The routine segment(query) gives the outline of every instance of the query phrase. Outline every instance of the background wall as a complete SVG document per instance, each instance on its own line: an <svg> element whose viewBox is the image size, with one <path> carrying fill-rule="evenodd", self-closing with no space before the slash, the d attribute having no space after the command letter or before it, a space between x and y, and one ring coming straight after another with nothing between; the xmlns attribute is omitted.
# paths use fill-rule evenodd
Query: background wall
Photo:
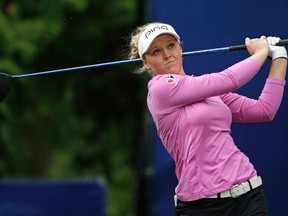
<svg viewBox="0 0 288 216"><path fill-rule="evenodd" d="M171 0L153 0L151 4L151 21L162 21L173 25L184 43L184 52L189 51L243 44L245 37L259 37L263 35L270 36L278 36L284 39L288 38L288 30L285 22L288 18L288 0L276 0L272 2L267 0L258 1L254 0L231 1L227 0L217 1L198 1L184 0L176 2ZM285 180L288 173L288 161L287 157L288 147L287 131L288 127L288 94L286 90L279 112L273 122L256 124L232 124L232 134L238 147L248 156L264 180L264 188L268 202L271 216L278 216L287 214L284 209L288 204L286 181ZM152 215L173 215L173 202L174 188L177 182L174 173L174 164L159 140L154 127L153 160L155 167L153 178ZM185 73L197 75L221 70L249 56L246 50L226 53L209 54L184 58ZM258 98L268 73L270 63L267 61L258 75L238 92L253 98Z"/></svg>

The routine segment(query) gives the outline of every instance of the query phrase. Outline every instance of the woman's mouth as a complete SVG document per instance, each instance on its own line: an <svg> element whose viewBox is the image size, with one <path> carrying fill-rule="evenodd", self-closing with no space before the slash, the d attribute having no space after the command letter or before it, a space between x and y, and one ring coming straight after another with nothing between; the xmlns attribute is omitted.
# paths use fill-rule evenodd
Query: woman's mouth
<svg viewBox="0 0 288 216"><path fill-rule="evenodd" d="M174 63L174 61L170 61L165 64L166 65L170 65L168 64Z"/></svg>

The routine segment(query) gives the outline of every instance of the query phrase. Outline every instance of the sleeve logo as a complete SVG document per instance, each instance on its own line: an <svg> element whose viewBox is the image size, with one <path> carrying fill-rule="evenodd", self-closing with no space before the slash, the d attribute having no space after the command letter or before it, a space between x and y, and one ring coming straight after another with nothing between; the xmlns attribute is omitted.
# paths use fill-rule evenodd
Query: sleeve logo
<svg viewBox="0 0 288 216"><path fill-rule="evenodd" d="M165 76L165 79L167 84L171 84L175 82L175 77L172 75L169 75Z"/></svg>

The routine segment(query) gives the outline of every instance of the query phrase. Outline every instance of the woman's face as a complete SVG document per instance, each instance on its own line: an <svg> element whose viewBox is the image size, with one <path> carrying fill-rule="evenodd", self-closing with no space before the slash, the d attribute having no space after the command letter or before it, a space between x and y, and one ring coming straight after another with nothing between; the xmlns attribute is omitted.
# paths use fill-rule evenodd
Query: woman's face
<svg viewBox="0 0 288 216"><path fill-rule="evenodd" d="M182 63L182 50L180 45L176 39L171 35L167 34L166 34L158 36L154 41L153 41L145 55L143 60L144 66L148 69L152 70L155 74L176 74L185 75Z"/></svg>

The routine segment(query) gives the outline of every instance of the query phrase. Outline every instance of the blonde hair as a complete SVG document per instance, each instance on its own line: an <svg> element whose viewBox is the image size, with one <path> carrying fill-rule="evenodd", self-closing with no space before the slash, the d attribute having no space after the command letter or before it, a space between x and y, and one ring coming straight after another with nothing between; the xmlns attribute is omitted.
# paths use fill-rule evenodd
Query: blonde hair
<svg viewBox="0 0 288 216"><path fill-rule="evenodd" d="M140 58L138 51L138 41L141 34L145 29L151 25L156 24L162 24L159 22L151 22L153 23L148 23L144 25L138 26L132 33L130 37L130 52L128 56L129 59L133 59ZM142 67L137 69L135 72L139 74L141 74L147 72L151 75L154 75L154 73L153 71L146 68L147 67L142 66ZM145 54L144 53L143 58L145 58Z"/></svg>

